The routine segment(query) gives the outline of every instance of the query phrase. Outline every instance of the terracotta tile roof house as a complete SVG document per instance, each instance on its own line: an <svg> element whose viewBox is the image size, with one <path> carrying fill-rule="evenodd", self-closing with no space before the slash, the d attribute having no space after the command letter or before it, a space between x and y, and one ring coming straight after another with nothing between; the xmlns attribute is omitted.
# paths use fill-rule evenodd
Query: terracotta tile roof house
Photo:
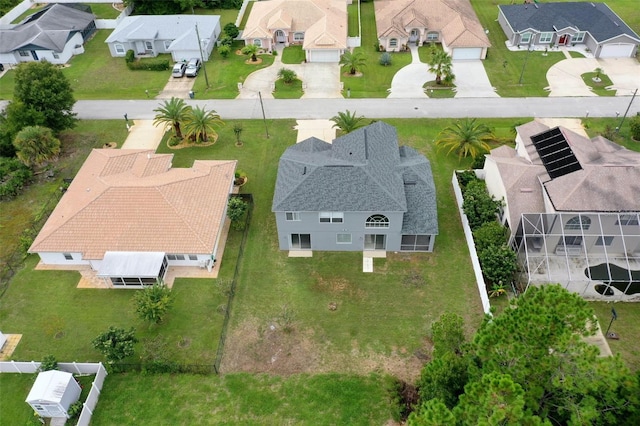
<svg viewBox="0 0 640 426"><path fill-rule="evenodd" d="M557 45L562 46L580 44L589 49L598 58L635 57L640 40L640 36L635 32L614 12L605 3L587 2L567 2L565 3L547 3L504 5L499 6L498 20L507 38L508 43L513 46L546 46Z"/></svg>
<svg viewBox="0 0 640 426"><path fill-rule="evenodd" d="M308 62L339 62L340 58L347 46L347 12L345 0L271 0L254 2L248 19L241 36L245 43L257 45L268 51L272 51L277 44L288 46L292 44L302 44Z"/></svg>
<svg viewBox="0 0 640 426"><path fill-rule="evenodd" d="M618 267L628 271L640 268L640 153L628 150L601 136L590 139L561 126L550 128L537 120L517 127L516 149L504 146L493 150L487 155L483 171L488 191L498 199L504 199L506 203L502 220L511 230L511 240L530 282L561 282L570 289L595 298L619 296L622 300L633 296L625 290L633 276L611 272ZM627 282L621 289L602 292L602 285L616 281ZM607 276L588 270L595 265L604 265ZM612 268L606 267L607 263L617 266Z"/></svg>
<svg viewBox="0 0 640 426"><path fill-rule="evenodd" d="M92 35L96 28L93 14L88 6L57 4L52 4L27 17L24 21L12 28L6 29L0 29L0 63L8 64L44 60L56 64L65 64L75 55L84 53L84 42Z"/></svg>
<svg viewBox="0 0 640 426"><path fill-rule="evenodd" d="M146 278L141 283L153 283L165 270L167 265L179 265L200 267L211 266L215 256L225 218L228 197L232 190L236 161L195 161L192 168L171 168L172 154L155 154L149 150L123 150L95 149L91 153L36 238L29 251L38 254L44 264L71 265L88 264L103 277L111 278L114 285L140 285L139 279Z"/></svg>
<svg viewBox="0 0 640 426"><path fill-rule="evenodd" d="M108 44L110 52L113 57L124 57L127 50L134 50L136 57L155 57L159 54L170 53L174 61L186 61L193 57L202 59L207 61L221 32L220 17L215 15L141 15L124 17L114 30L104 42ZM201 49L198 43L198 34L201 45Z"/></svg>
<svg viewBox="0 0 640 426"><path fill-rule="evenodd" d="M388 51L400 51L403 45L428 43L433 42L442 43L443 48L451 55L454 60L471 59L485 59L490 42L471 5L469 0L375 0L376 21L379 43Z"/></svg>
<svg viewBox="0 0 640 426"><path fill-rule="evenodd" d="M429 161L421 154L408 146L399 146L395 128L380 121L337 138L331 144L312 137L288 148L280 159L272 208L276 216L280 250L360 251L365 250L392 251L432 251L438 227L435 187Z"/></svg>

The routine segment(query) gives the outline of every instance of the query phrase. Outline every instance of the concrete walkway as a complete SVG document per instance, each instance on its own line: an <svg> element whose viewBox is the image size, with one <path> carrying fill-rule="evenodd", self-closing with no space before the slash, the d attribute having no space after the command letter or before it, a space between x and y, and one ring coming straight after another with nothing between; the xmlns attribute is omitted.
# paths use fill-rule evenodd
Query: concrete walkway
<svg viewBox="0 0 640 426"><path fill-rule="evenodd" d="M584 58L572 58L563 60L553 65L548 71L546 77L549 84L548 88L550 97L581 96L596 96L581 78L582 74L592 72L597 68L602 68L604 72L611 80L613 84L610 88L617 90L616 96L627 96L632 95L634 90L640 87L640 63L632 58L614 58L606 59Z"/></svg>
<svg viewBox="0 0 640 426"><path fill-rule="evenodd" d="M120 149L151 149L156 150L161 141L165 131L165 127L161 125L157 126L157 127L153 125L153 120L133 120L133 126L130 127L128 136Z"/></svg>
<svg viewBox="0 0 640 426"><path fill-rule="evenodd" d="M335 63L320 63L282 64L282 53L283 47L277 47L277 54L272 65L268 67L255 71L248 76L243 84L237 99L258 99L258 91L263 99L274 99L273 93L280 68L286 68L292 70L303 83L303 92L302 99L337 98L342 98L340 79L340 71L339 64Z"/></svg>
<svg viewBox="0 0 640 426"><path fill-rule="evenodd" d="M427 98L423 88L424 83L435 80L435 75L429 72L427 64L421 62L418 53L418 46L410 46L412 58L412 62L399 70L393 77L389 91L388 98Z"/></svg>
<svg viewBox="0 0 640 426"><path fill-rule="evenodd" d="M335 122L328 120L319 119L315 120L297 120L297 124L294 128L297 132L296 144L311 137L315 137L328 143L332 143L336 136L336 129L334 126Z"/></svg>

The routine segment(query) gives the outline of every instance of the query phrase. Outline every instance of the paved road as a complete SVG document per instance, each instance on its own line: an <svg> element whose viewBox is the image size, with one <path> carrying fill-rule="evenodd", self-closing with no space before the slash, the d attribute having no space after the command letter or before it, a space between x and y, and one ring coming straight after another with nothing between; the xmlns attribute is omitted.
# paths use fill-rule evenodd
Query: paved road
<svg viewBox="0 0 640 426"><path fill-rule="evenodd" d="M265 115L269 119L293 118L298 119L326 119L348 109L368 118L448 118L471 117L493 118L502 117L585 117L587 114L592 117L615 117L617 112L623 115L631 99L631 96L617 97L559 97L537 98L462 98L440 99L301 99L284 100L268 99L264 100ZM154 115L153 109L160 105L158 100L98 100L94 101L78 101L74 107L80 119L122 119L125 112L130 119L153 119ZM223 119L262 119L260 101L251 99L237 100L200 100L186 101L192 105L197 105L216 110ZM640 96L637 96L630 109L629 116L640 112ZM0 101L0 108L4 108L5 102Z"/></svg>

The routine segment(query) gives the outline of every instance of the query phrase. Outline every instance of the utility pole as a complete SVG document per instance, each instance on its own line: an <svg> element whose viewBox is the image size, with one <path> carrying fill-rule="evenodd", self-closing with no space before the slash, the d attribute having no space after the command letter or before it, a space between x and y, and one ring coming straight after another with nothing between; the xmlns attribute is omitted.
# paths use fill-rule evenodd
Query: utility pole
<svg viewBox="0 0 640 426"><path fill-rule="evenodd" d="M265 113L264 111L263 100L262 102L261 92L259 91L258 93L263 117L264 125L265 123L266 138L269 139L269 135L268 130Z"/></svg>
<svg viewBox="0 0 640 426"><path fill-rule="evenodd" d="M519 79L518 84L522 84L523 77L526 65L530 55L532 51L531 48L531 39L527 47L528 52L523 65ZM534 49L535 51L535 46Z"/></svg>
<svg viewBox="0 0 640 426"><path fill-rule="evenodd" d="M635 98L638 91L638 89L636 88L633 95L625 112L619 124L615 130L618 134L626 117Z"/></svg>
<svg viewBox="0 0 640 426"><path fill-rule="evenodd" d="M204 74L206 84L206 88L209 89L210 87L206 70L206 64L204 60L201 41L199 33L197 21L195 25L195 26L198 44L199 45L200 57Z"/></svg>

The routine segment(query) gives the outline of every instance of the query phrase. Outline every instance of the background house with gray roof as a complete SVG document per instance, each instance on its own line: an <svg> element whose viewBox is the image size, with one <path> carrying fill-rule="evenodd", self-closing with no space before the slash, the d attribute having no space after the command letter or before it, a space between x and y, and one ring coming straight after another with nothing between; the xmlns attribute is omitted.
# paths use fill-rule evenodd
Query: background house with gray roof
<svg viewBox="0 0 640 426"><path fill-rule="evenodd" d="M88 6L60 4L52 4L29 16L19 24L11 28L0 30L0 63L7 64L45 60L55 64L65 64L75 55L83 53L85 41L95 32L95 17Z"/></svg>
<svg viewBox="0 0 640 426"><path fill-rule="evenodd" d="M129 16L120 21L118 25L105 41L108 45L112 57L124 57L128 50L133 50L136 57L155 57L159 54L170 53L174 61L186 61L193 57L207 61L221 32L220 17L212 15L142 15L138 16Z"/></svg>
<svg viewBox="0 0 640 426"><path fill-rule="evenodd" d="M315 138L310 138L288 148L280 159L272 208L276 216L280 250L360 251L365 250L394 251L432 251L438 228L435 187L429 161L421 154L408 146L399 146L395 128L383 122L377 122L336 139L330 144Z"/></svg>
<svg viewBox="0 0 640 426"><path fill-rule="evenodd" d="M640 214L640 153L628 150L601 136L589 138L561 126L553 129L536 120L517 127L516 148L505 146L495 149L487 156L483 170L488 191L497 198L506 201L502 221L512 230L511 243L517 254L528 283L558 282L573 290L591 298L629 300L640 296Z"/></svg>
<svg viewBox="0 0 640 426"><path fill-rule="evenodd" d="M527 48L529 46L561 46L581 44L590 50L596 58L635 57L640 41L640 37L614 12L605 3L587 2L568 2L566 3L546 3L499 5L499 11L498 20L507 38L509 45Z"/></svg>

